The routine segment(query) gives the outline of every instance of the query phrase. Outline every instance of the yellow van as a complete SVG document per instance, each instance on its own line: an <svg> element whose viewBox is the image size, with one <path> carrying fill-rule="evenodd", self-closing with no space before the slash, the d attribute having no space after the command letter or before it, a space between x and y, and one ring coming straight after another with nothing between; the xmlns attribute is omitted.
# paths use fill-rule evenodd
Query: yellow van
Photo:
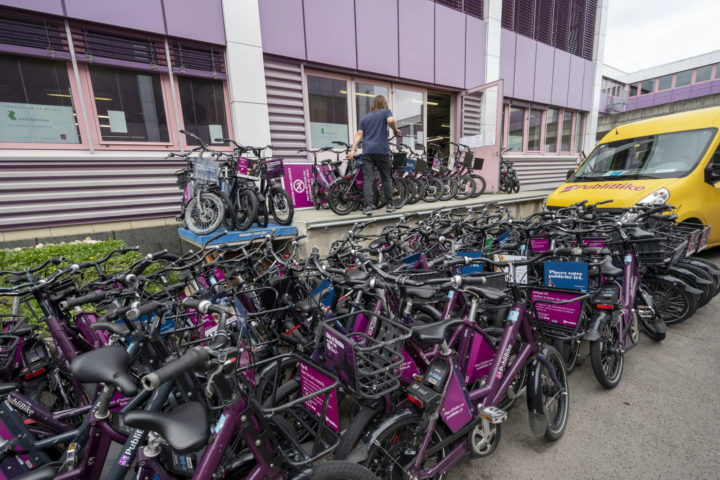
<svg viewBox="0 0 720 480"><path fill-rule="evenodd" d="M605 135L582 164L548 198L547 207L562 207L584 200L593 203L608 199L614 200L602 206L610 209L627 208L643 203L666 202L676 207L680 222L709 224L711 228L708 246L720 245L720 127L720 106L654 118L617 127Z"/></svg>

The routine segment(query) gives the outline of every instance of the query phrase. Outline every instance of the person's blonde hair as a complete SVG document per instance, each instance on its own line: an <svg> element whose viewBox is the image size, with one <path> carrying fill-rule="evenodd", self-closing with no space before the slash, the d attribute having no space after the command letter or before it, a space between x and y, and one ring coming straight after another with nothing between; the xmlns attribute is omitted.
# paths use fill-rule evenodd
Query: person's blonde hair
<svg viewBox="0 0 720 480"><path fill-rule="evenodd" d="M389 107L388 106L386 98L382 95L378 95L373 98L371 105L371 109L370 110L371 112L380 109L386 109Z"/></svg>

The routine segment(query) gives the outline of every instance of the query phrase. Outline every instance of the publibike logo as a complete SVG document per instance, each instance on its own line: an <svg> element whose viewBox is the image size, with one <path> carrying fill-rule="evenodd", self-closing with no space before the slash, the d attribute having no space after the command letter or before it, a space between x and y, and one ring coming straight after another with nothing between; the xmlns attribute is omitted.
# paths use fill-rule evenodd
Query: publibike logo
<svg viewBox="0 0 720 480"><path fill-rule="evenodd" d="M16 112L11 110L9 111L8 112L8 116L10 120L17 120L16 116Z"/></svg>
<svg viewBox="0 0 720 480"><path fill-rule="evenodd" d="M646 189L646 186L640 185L636 185L632 183L599 183L601 184L587 185L569 185L559 192L563 193L575 190L596 190L600 189L605 190L620 190L641 191Z"/></svg>

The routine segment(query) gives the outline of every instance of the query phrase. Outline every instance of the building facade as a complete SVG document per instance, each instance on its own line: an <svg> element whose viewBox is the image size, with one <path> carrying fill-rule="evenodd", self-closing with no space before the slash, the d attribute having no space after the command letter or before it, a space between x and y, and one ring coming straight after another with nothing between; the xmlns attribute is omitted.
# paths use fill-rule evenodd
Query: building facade
<svg viewBox="0 0 720 480"><path fill-rule="evenodd" d="M418 150L436 145L448 153L450 140L470 143L485 161L482 172L491 188L497 184L498 151L509 147L506 157L515 161L524 188L554 187L594 140L595 119L600 101L602 47L606 7L604 0L155 0L112 2L105 0L0 0L0 231L4 240L53 236L82 229L97 231L170 224L179 210L180 196L173 173L184 165L166 155L196 146L177 130L193 131L209 142L228 136L243 144L274 145L273 154L287 159L286 185L300 208L308 198L302 179L312 157L297 150L332 145L334 141L350 141L373 96L384 94L398 120L405 144Z"/></svg>

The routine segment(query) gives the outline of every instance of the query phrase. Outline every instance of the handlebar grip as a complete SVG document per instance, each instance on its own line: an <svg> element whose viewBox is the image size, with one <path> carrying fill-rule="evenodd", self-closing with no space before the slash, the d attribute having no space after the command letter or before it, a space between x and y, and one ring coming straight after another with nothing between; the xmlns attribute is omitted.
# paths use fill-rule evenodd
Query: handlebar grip
<svg viewBox="0 0 720 480"><path fill-rule="evenodd" d="M443 262L443 265L447 267L461 265L467 265L468 263L469 258L467 257L453 257L455 258L448 259Z"/></svg>
<svg viewBox="0 0 720 480"><path fill-rule="evenodd" d="M163 249L163 250L156 252L148 254L147 254L145 258L146 258L151 261L152 261L168 253L168 249Z"/></svg>
<svg viewBox="0 0 720 480"><path fill-rule="evenodd" d="M319 256L319 249L317 246L313 246L310 256L312 258L318 258Z"/></svg>
<svg viewBox="0 0 720 480"><path fill-rule="evenodd" d="M127 246L119 248L119 252L122 253L126 253L132 251L136 251L140 249L140 247L138 246Z"/></svg>
<svg viewBox="0 0 720 480"><path fill-rule="evenodd" d="M209 356L209 352L203 347L194 347L179 358L168 363L157 370L146 375L142 379L142 383L144 388L151 391L163 384L178 377L187 371L193 369L208 360Z"/></svg>
<svg viewBox="0 0 720 480"><path fill-rule="evenodd" d="M95 291L85 295L65 300L59 302L59 308L62 310L67 310L76 306L88 303L94 303L102 300L106 297L108 292L104 291Z"/></svg>
<svg viewBox="0 0 720 480"><path fill-rule="evenodd" d="M183 299L182 303L185 307L189 308L193 308L203 314L209 313L213 313L230 315L234 314L229 309L220 305L213 304L208 300L188 297Z"/></svg>
<svg viewBox="0 0 720 480"><path fill-rule="evenodd" d="M144 302L136 307L131 308L126 314L126 318L130 320L135 320L142 316L154 311L161 307L162 303L155 301Z"/></svg>

